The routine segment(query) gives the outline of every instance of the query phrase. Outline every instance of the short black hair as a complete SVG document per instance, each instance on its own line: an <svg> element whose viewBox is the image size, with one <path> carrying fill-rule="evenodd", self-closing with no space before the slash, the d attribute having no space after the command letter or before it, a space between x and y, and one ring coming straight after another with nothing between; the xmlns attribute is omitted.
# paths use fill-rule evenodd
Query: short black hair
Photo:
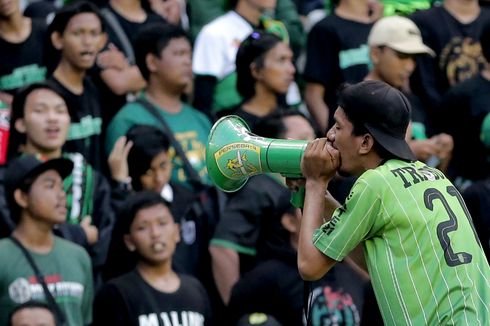
<svg viewBox="0 0 490 326"><path fill-rule="evenodd" d="M153 191L140 191L134 193L129 196L123 205L118 221L120 221L121 226L121 230L124 234L128 234L132 223L137 214L140 210L162 204L166 207L170 208L170 205L160 194Z"/></svg>
<svg viewBox="0 0 490 326"><path fill-rule="evenodd" d="M91 13L95 14L98 18L100 22L102 31L106 30L105 29L105 22L97 6L90 2L86 1L74 1L65 6L62 7L56 14L48 28L48 36L57 31L59 34L63 34L70 20L75 16L82 13Z"/></svg>
<svg viewBox="0 0 490 326"><path fill-rule="evenodd" d="M135 125L126 132L127 141L132 141L133 144L128 155L128 160L129 176L131 177L133 189L137 191L142 190L142 186L139 178L150 168L152 160L158 155L163 152L168 152L170 145L170 139L159 129L149 125Z"/></svg>
<svg viewBox="0 0 490 326"><path fill-rule="evenodd" d="M236 63L237 82L236 87L238 92L245 100L249 99L255 95L255 89L256 79L252 76L251 65L253 62L259 69L263 67L264 63L265 54L279 43L282 42L281 38L274 34L266 32L254 31L242 42L237 52L235 63Z"/></svg>
<svg viewBox="0 0 490 326"><path fill-rule="evenodd" d="M136 37L134 46L135 52L135 61L144 79L148 81L150 74L146 64L146 56L151 53L160 58L161 51L165 49L170 41L177 38L184 38L190 42L191 42L187 32L182 27L172 24L152 23L140 30Z"/></svg>
<svg viewBox="0 0 490 326"><path fill-rule="evenodd" d="M25 106L28 96L35 91L41 89L45 89L49 90L58 95L64 100L63 96L59 93L57 89L53 87L50 83L44 82L36 82L22 88L15 94L13 98L11 115L10 122L10 131L9 142L7 151L7 155L8 161L19 155L19 149L20 145L25 144L26 140L26 135L18 132L15 127L15 124L17 120L24 118L25 112Z"/></svg>
<svg viewBox="0 0 490 326"><path fill-rule="evenodd" d="M488 63L490 63L490 21L483 26L480 37L480 43L482 50L483 55Z"/></svg>
<svg viewBox="0 0 490 326"><path fill-rule="evenodd" d="M8 326L12 326L13 325L12 320L13 316L18 312L24 309L37 309L35 308L43 309L47 311L52 315L56 325L57 325L56 316L54 310L46 303L38 301L33 300L29 300L29 301L23 303L13 308L9 314L9 319L8 317L9 322Z"/></svg>

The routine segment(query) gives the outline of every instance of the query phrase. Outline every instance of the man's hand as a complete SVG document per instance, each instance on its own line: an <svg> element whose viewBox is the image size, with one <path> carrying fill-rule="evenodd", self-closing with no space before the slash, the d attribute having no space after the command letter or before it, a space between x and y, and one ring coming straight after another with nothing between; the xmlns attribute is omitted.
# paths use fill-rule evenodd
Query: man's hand
<svg viewBox="0 0 490 326"><path fill-rule="evenodd" d="M334 177L340 165L340 156L338 150L335 149L327 138L318 138L308 144L303 155L301 163L301 169L303 174L306 179L310 179L320 181L327 183Z"/></svg>
<svg viewBox="0 0 490 326"><path fill-rule="evenodd" d="M85 216L82 220L80 224L86 235L88 244L91 245L95 244L98 240L98 231L97 227L91 224L91 217L89 216Z"/></svg>
<svg viewBox="0 0 490 326"><path fill-rule="evenodd" d="M129 152L133 144L131 141L126 142L126 137L121 135L116 142L110 154L108 159L108 163L111 173L112 179L116 181L122 182L127 180L129 176L128 164L127 160Z"/></svg>
<svg viewBox="0 0 490 326"><path fill-rule="evenodd" d="M107 50L100 52L97 56L97 65L103 69L111 69L122 70L128 68L129 64L124 54L112 43L110 43Z"/></svg>

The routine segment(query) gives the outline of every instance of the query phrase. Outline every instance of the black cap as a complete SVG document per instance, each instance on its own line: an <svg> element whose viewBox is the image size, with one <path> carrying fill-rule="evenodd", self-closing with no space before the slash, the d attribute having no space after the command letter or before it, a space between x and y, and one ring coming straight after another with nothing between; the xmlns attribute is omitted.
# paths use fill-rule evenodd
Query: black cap
<svg viewBox="0 0 490 326"><path fill-rule="evenodd" d="M72 173L73 168L73 164L71 160L63 158L52 159L44 161L41 156L37 156L30 154L25 154L11 161L6 171L5 184L5 188L9 205L13 203L13 194L15 190L21 188L26 180L37 176L48 170L52 169L57 171L63 179Z"/></svg>
<svg viewBox="0 0 490 326"><path fill-rule="evenodd" d="M377 142L386 150L395 156L403 160L412 161L416 160L414 155L405 139L406 132L410 119L410 114L411 108L407 98L398 90L381 81L368 80L352 85L347 86L339 92L339 105L351 120L360 121Z"/></svg>

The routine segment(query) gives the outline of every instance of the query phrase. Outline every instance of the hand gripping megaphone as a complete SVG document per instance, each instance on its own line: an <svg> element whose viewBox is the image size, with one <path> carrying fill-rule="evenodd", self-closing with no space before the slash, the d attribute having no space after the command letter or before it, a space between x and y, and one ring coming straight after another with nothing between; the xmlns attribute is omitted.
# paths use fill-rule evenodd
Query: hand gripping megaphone
<svg viewBox="0 0 490 326"><path fill-rule="evenodd" d="M301 168L301 158L308 142L304 140L290 140L266 138L254 135L244 120L237 116L230 115L219 119L212 127L206 148L206 162L208 174L215 185L220 189L226 192L233 192L239 190L247 181L250 176L265 173L279 173L285 177L296 178L302 177ZM293 204L297 206L302 205L301 201L304 194L299 194L300 198L293 198Z"/></svg>

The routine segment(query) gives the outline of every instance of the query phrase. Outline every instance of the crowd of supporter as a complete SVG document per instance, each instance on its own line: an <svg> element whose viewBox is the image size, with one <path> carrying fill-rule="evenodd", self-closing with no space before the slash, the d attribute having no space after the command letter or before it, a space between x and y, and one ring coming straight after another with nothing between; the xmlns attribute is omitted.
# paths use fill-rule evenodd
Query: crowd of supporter
<svg viewBox="0 0 490 326"><path fill-rule="evenodd" d="M461 192L488 259L490 252L490 13L489 1L463 0L75 0L0 0L0 262L0 325L68 325L163 325L167 326L228 325L382 325L369 274L347 258L317 282L303 282L296 266L301 210L292 206L283 175L263 174L251 177L242 189L228 194L216 188L207 172L205 151L212 126L221 117L236 115L243 119L255 135L271 138L310 140L323 136L332 125L338 91L344 84L377 79L402 91L411 103L411 120L406 138L417 159L441 170ZM355 179L337 176L329 190L339 202L343 201Z"/></svg>

